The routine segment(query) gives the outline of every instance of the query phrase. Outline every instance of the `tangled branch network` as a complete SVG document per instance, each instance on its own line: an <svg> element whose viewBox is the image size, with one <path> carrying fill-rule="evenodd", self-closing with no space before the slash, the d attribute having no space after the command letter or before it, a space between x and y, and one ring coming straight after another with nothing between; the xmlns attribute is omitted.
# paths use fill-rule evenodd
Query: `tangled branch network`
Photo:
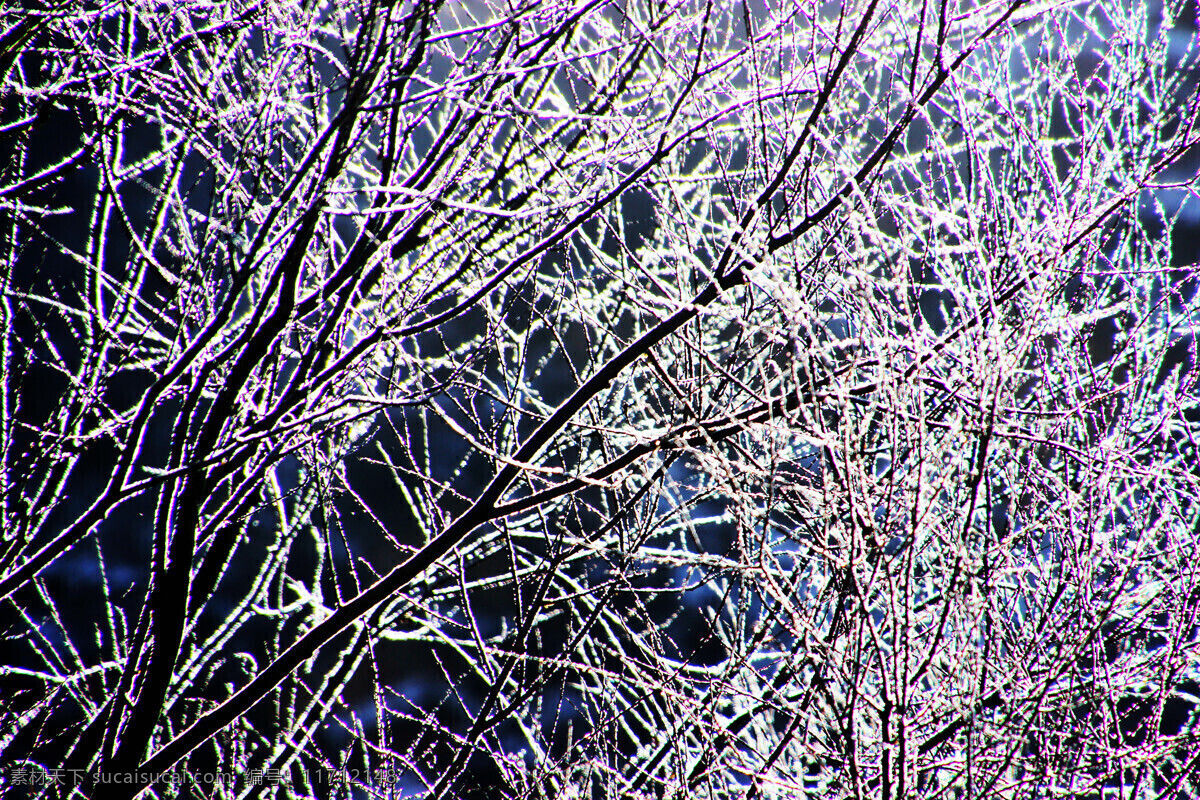
<svg viewBox="0 0 1200 800"><path fill-rule="evenodd" d="M1200 768L1200 416L1195 329L1200 149L1196 6L1123 0L735 0L218 0L91 3L36 0L0 8L0 782L14 797L892 798L1193 797Z"/></svg>

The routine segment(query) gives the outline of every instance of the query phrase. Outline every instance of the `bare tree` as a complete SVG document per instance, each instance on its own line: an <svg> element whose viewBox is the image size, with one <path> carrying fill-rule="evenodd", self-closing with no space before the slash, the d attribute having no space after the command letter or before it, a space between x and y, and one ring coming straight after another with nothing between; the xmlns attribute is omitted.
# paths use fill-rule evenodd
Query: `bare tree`
<svg viewBox="0 0 1200 800"><path fill-rule="evenodd" d="M1196 190L1195 50L1180 46L1173 16L1137 2L847 0L844 4L492 0L129 3L25 4L0 10L2 279L2 755L8 788L34 783L56 796L748 797L1184 797L1199 770L1200 608L1195 266L1181 261L1176 225Z"/></svg>

